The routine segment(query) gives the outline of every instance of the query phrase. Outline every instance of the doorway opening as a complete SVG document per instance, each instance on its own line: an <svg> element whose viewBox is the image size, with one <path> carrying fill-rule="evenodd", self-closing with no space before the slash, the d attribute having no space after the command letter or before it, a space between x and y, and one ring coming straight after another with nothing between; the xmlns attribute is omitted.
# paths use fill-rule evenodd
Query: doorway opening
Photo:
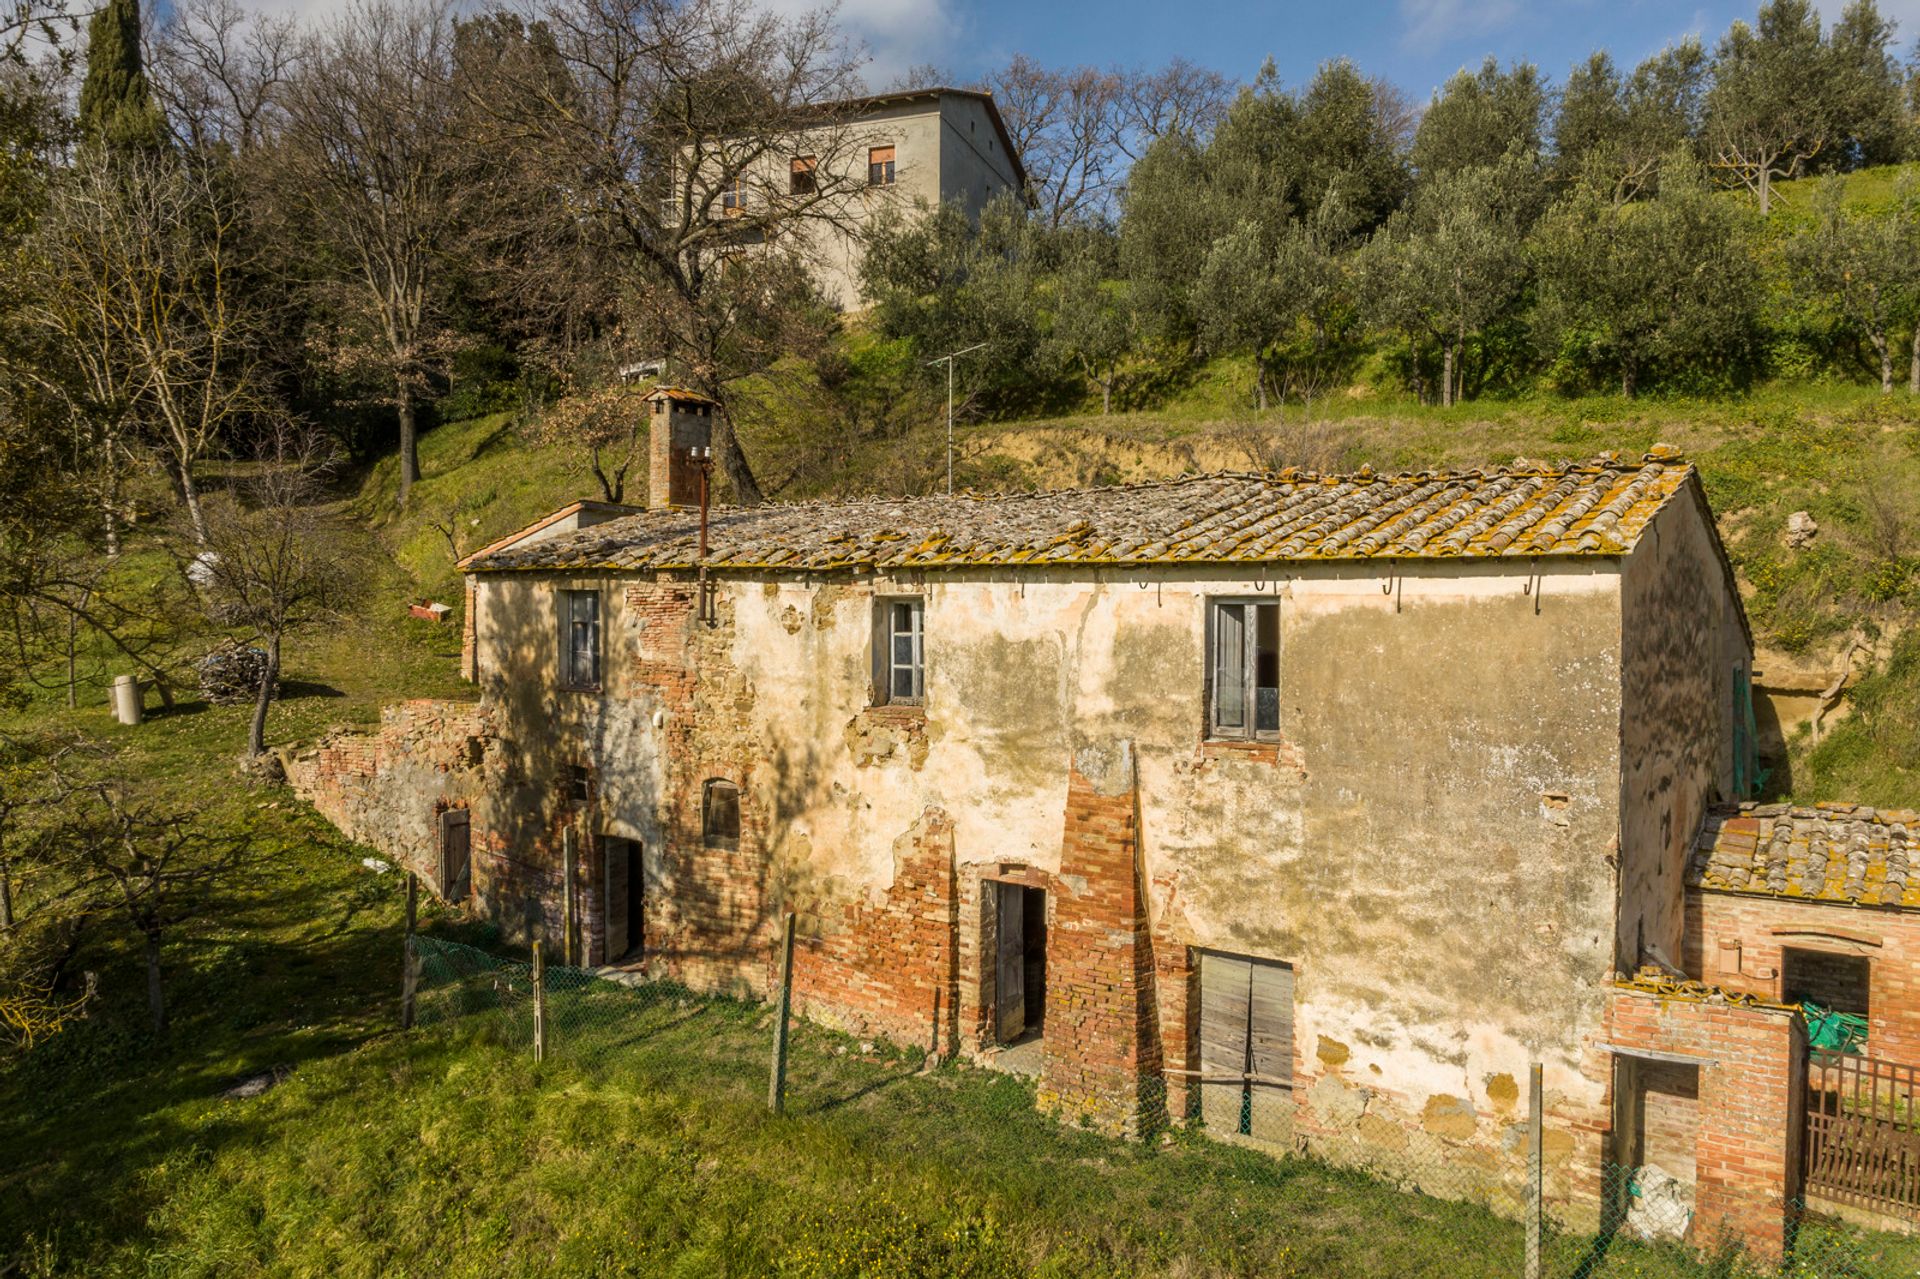
<svg viewBox="0 0 1920 1279"><path fill-rule="evenodd" d="M601 838L605 859L603 929L606 963L640 959L644 954L645 932L643 847L640 841L611 835Z"/></svg>
<svg viewBox="0 0 1920 1279"><path fill-rule="evenodd" d="M1044 890L1015 883L993 881L996 914L995 977L993 1009L994 1042L1009 1049L1032 1043L1037 1066L1038 1045L1043 1034L1046 1006L1047 899Z"/></svg>
<svg viewBox="0 0 1920 1279"><path fill-rule="evenodd" d="M465 902L470 890L470 814L465 808L447 808L439 814L440 880L442 898L449 903Z"/></svg>

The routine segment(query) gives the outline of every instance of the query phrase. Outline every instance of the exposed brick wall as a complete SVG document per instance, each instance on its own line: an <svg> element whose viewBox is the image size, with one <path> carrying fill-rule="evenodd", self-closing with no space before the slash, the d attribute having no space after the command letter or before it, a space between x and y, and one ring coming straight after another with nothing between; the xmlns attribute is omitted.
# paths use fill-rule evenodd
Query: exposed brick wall
<svg viewBox="0 0 1920 1279"><path fill-rule="evenodd" d="M794 983L796 1008L826 1020L947 1055L957 1049L957 903L952 820L938 809L928 809L914 828L895 842L895 875L883 901L876 904L863 898L841 905L838 919L822 922L821 933L796 944Z"/></svg>
<svg viewBox="0 0 1920 1279"><path fill-rule="evenodd" d="M1699 1062L1696 1141L1695 1216L1690 1240L1706 1250L1732 1241L1763 1258L1778 1258L1784 1249L1790 1200L1797 1194L1804 1104L1804 1031L1796 1012L1773 1007L1742 1007L1721 1000L1687 998L1620 987L1612 992L1607 1007L1607 1040L1617 1049L1681 1055Z"/></svg>
<svg viewBox="0 0 1920 1279"><path fill-rule="evenodd" d="M1689 975L1725 988L1781 1001L1787 997L1785 950L1862 957L1868 961L1869 1053L1873 1056L1920 1066L1920 914L1898 910L1787 900L1707 890L1689 890L1687 943L1682 962Z"/></svg>
<svg viewBox="0 0 1920 1279"><path fill-rule="evenodd" d="M1153 949L1140 879L1137 810L1131 744L1123 742L1104 749L1082 749L1070 768L1058 894L1049 927L1048 1006L1040 1100L1049 1108L1111 1130L1134 1132L1157 1118L1157 1078L1161 1067L1155 993Z"/></svg>

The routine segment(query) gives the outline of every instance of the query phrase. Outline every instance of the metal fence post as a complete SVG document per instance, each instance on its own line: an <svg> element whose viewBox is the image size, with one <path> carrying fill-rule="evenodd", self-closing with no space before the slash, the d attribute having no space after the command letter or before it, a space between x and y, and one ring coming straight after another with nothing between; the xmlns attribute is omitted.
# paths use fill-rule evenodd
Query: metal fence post
<svg viewBox="0 0 1920 1279"><path fill-rule="evenodd" d="M1542 1259L1544 1212L1543 1159L1543 1100L1542 1067L1537 1061L1530 1066L1528 1144L1525 1279L1541 1279L1543 1272Z"/></svg>
<svg viewBox="0 0 1920 1279"><path fill-rule="evenodd" d="M401 1029L410 1030L414 1023L419 966L414 943L416 929L418 882L417 876L409 870L407 877L405 901L405 926L403 942L403 974L401 1016Z"/></svg>
<svg viewBox="0 0 1920 1279"><path fill-rule="evenodd" d="M769 1094L769 1108L774 1115L781 1115L784 1109L784 1097L795 927L795 915L789 911L784 918L780 982L775 1019L775 1033Z"/></svg>
<svg viewBox="0 0 1920 1279"><path fill-rule="evenodd" d="M535 1062L541 1062L544 1057L546 1030L546 997L544 965L541 943L537 940L533 943L532 954L533 1017L533 1049Z"/></svg>

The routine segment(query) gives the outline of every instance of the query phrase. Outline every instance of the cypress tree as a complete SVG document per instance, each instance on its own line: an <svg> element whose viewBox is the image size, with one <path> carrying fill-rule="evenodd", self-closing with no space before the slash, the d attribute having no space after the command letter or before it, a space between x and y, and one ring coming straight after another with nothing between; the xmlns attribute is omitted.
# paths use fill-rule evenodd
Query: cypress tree
<svg viewBox="0 0 1920 1279"><path fill-rule="evenodd" d="M109 0L90 20L87 68L79 99L79 120L85 140L121 152L158 148L164 143L163 122L152 100L141 60L139 0Z"/></svg>

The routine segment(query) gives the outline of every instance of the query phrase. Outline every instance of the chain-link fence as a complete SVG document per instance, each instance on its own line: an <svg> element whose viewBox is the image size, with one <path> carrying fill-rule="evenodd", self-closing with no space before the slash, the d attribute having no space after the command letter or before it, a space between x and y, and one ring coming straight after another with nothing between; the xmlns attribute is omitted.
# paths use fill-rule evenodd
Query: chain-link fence
<svg viewBox="0 0 1920 1279"><path fill-rule="evenodd" d="M975 1160L992 1148L984 1134L1014 1126L1031 1133L1021 1148L1022 1163L1058 1169L1049 1176L1084 1176L1090 1164L1111 1180L1115 1221L1151 1210L1176 1213L1200 1249L1229 1273L1350 1274L1515 1279L1906 1279L1920 1275L1920 1238L1873 1230L1795 1205L1777 1257L1705 1237L1697 1219L1692 1169L1611 1166L1582 1186L1570 1181L1564 1157L1550 1171L1526 1123L1502 1151L1474 1149L1383 1124L1371 1132L1364 1114L1342 1135L1296 1133L1292 1095L1284 1088L1214 1088L1199 1079L1174 1096L1156 1079L1143 1099L1143 1113L1191 1115L1120 1144L1038 1115L1044 1083L1001 1072L944 1068L922 1055L795 1021L790 1051L780 1042L780 1005L695 992L672 981L507 958L449 940L410 936L408 1003L415 1026L445 1028L571 1065L639 1070L652 1088L678 1087L770 1104L781 1060L790 1111L831 1119L858 1103L863 1124L898 1131L901 1143Z"/></svg>

